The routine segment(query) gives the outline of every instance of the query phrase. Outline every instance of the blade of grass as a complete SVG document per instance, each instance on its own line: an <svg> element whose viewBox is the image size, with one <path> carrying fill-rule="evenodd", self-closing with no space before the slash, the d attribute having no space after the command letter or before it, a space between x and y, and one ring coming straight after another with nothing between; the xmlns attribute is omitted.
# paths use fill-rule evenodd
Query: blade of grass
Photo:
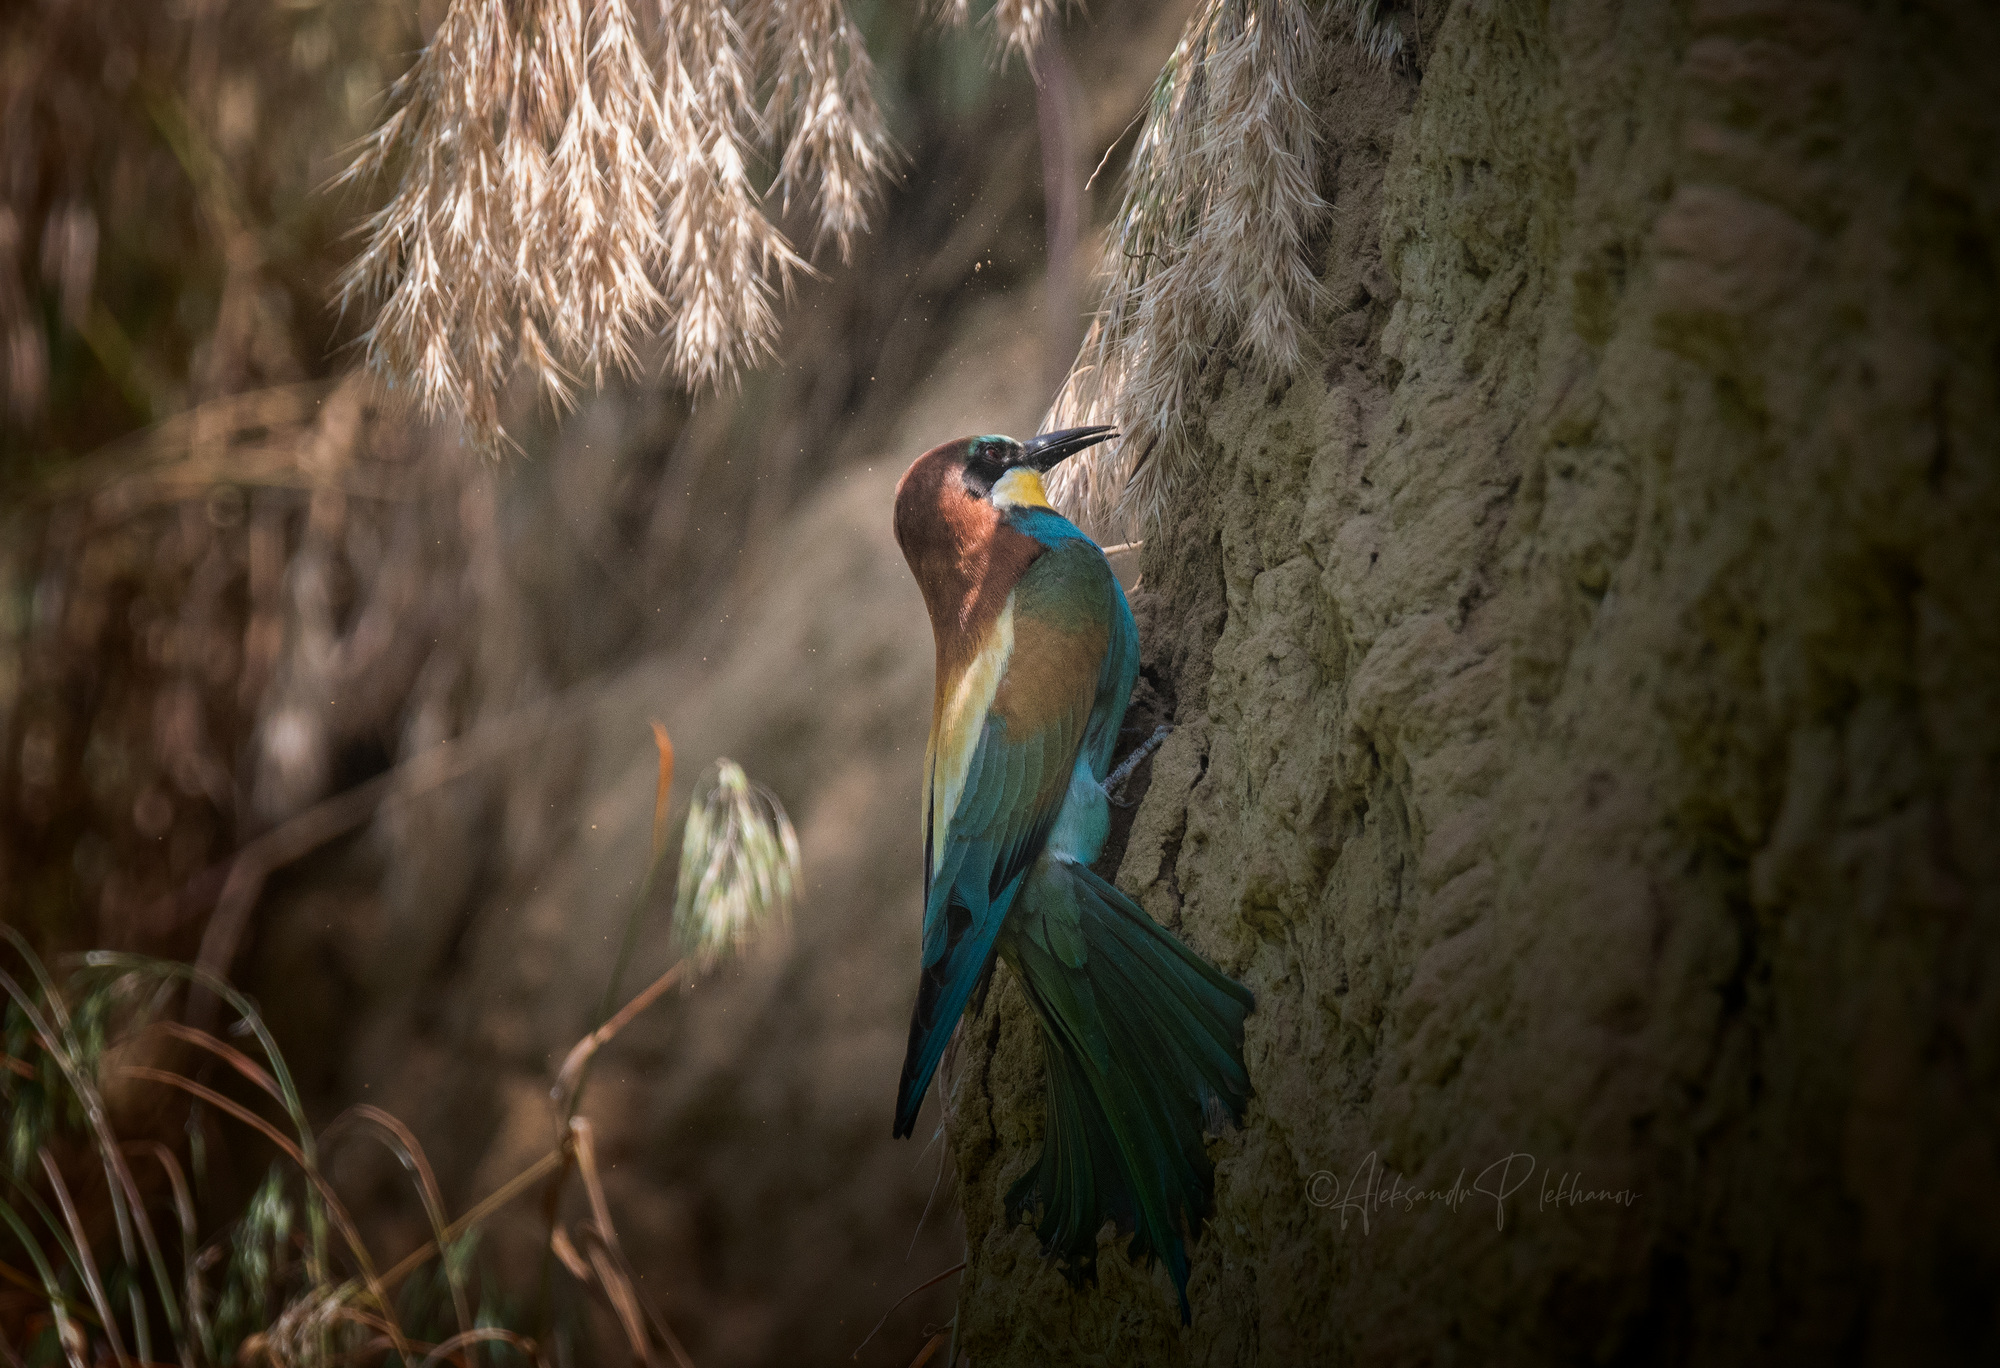
<svg viewBox="0 0 2000 1368"><path fill-rule="evenodd" d="M3 1169L0 1174L33 1211L53 1239L58 1251L71 1267L78 1266L78 1258L68 1230L55 1213L40 1199L33 1187L14 1178ZM66 1298L67 1305L82 1321L97 1325L98 1313L87 1303Z"/></svg>
<svg viewBox="0 0 2000 1368"><path fill-rule="evenodd" d="M575 1047L565 1061L554 1093L565 1124L581 1104L583 1080L592 1054L645 1005L629 1006L614 1022L613 1011L622 982L631 961L657 872L669 847L666 831L675 752L664 724L654 719L651 724L659 762L652 829L651 856L622 933L619 950L598 1013L599 1027ZM647 1004L666 989L656 981L651 997L641 994Z"/></svg>
<svg viewBox="0 0 2000 1368"><path fill-rule="evenodd" d="M444 1233L447 1225L441 1193L427 1159L415 1136L402 1122L386 1111L368 1104L352 1107L331 1123L321 1138L323 1147L331 1144L344 1125L367 1125L375 1128L379 1138L415 1177L420 1199L432 1228L434 1241L442 1251L449 1243ZM471 1317L462 1278L448 1257L443 1263L460 1336L471 1330Z"/></svg>
<svg viewBox="0 0 2000 1368"><path fill-rule="evenodd" d="M298 1145L268 1121L233 1100L193 1080L172 1072L141 1065L123 1065L117 1070L120 1076L149 1080L182 1090L216 1107L256 1130L296 1164L303 1168L303 1155Z"/></svg>
<svg viewBox="0 0 2000 1368"><path fill-rule="evenodd" d="M63 1037L58 1038L13 978L0 971L0 987L11 995L40 1037L44 1049L54 1059L83 1110L107 1172L108 1191L129 1265L137 1262L130 1245L134 1227L145 1249L149 1268L178 1351L185 1359L187 1351L177 1301L171 1289L155 1233L143 1208L143 1200L120 1151L100 1094L80 1063L65 1020ZM32 951L9 930L9 935L49 993L54 991ZM143 1307L134 1309L142 1327L144 1323ZM149 1340L149 1331L140 1327L137 1333Z"/></svg>
<svg viewBox="0 0 2000 1368"><path fill-rule="evenodd" d="M386 1289L353 1222L317 1168L307 1162L303 1150L266 1121L219 1093L183 1076L145 1066L129 1065L120 1067L120 1074L150 1079L187 1092L229 1113L266 1136L300 1167L311 1188L317 1189L321 1202L348 1247L359 1272L361 1281L388 1319L390 1334L401 1344L402 1339ZM397 1348L398 1355L407 1360L406 1346ZM324 1280L316 1275L315 1282Z"/></svg>
<svg viewBox="0 0 2000 1368"><path fill-rule="evenodd" d="M30 1257L42 1282L43 1291L56 1321L58 1337L72 1368L87 1368L74 1346L81 1336L68 1317L70 1302L60 1291L54 1272L41 1251L40 1244L12 1206L0 1198L0 1219L4 1219Z"/></svg>
<svg viewBox="0 0 2000 1368"><path fill-rule="evenodd" d="M5 1263L0 1261L0 1279L11 1283L25 1291L35 1293L47 1299L49 1295L46 1288L34 1278ZM57 1293L55 1298L64 1308L95 1324L95 1316L87 1304ZM7 1206L4 1199L0 1199L0 1206Z"/></svg>
<svg viewBox="0 0 2000 1368"><path fill-rule="evenodd" d="M114 1358L124 1368L130 1368L131 1359L126 1350L84 1230L59 1167L47 1147L40 1149L40 1158L54 1197L72 1238L77 1269L100 1319Z"/></svg>
<svg viewBox="0 0 2000 1368"><path fill-rule="evenodd" d="M66 1037L70 1027L69 1016L62 998L41 960L27 941L13 928L0 922L0 932L16 949L28 966L43 992L43 1000L47 1002L54 1017ZM17 987L8 989L24 1007L29 1004Z"/></svg>
<svg viewBox="0 0 2000 1368"><path fill-rule="evenodd" d="M120 1255L127 1269L135 1269L140 1261L135 1235L133 1215L121 1190L118 1170L124 1162L114 1148L100 1149L100 1159L103 1165L119 1243ZM153 1357L150 1330L150 1320L139 1281L134 1277L127 1288L136 1358L143 1363L150 1363ZM168 1287L163 1263L153 1269L164 1301Z"/></svg>
<svg viewBox="0 0 2000 1368"><path fill-rule="evenodd" d="M12 998L40 1039L41 1046L57 1064L85 1112L107 1165L108 1189L129 1252L129 1234L116 1175L122 1175L130 1191L137 1192L123 1166L99 1096L77 1065L69 1022L58 991L35 952L12 928L0 926L43 988L43 999L57 1015L63 1030L59 1036L16 980L0 970L0 989ZM122 1365L129 1362L90 1249L61 1174L46 1146L39 1153L75 1245L66 1249L72 1264L84 1279L116 1359ZM29 1188L21 1187L60 1241L64 1234ZM163 1276L164 1266L155 1258L155 1276ZM142 1301L135 1309L141 1321L145 1318Z"/></svg>
<svg viewBox="0 0 2000 1368"><path fill-rule="evenodd" d="M282 1103L283 1097L274 1078L246 1055L210 1033L175 1021L163 1020L153 1023L153 1028L169 1036L210 1052L223 1060L254 1085Z"/></svg>
<svg viewBox="0 0 2000 1368"><path fill-rule="evenodd" d="M202 1303L201 1287L197 1265L198 1225L192 1197L186 1176L173 1152L157 1139L125 1143L123 1149L128 1154L150 1154L158 1161L168 1181L181 1233L184 1279L182 1310L188 1320L190 1333L181 1347L184 1362L192 1362L192 1345L205 1343L208 1329Z"/></svg>
<svg viewBox="0 0 2000 1368"><path fill-rule="evenodd" d="M234 1008L256 1036L265 1053L281 1101L297 1133L300 1166L312 1178L318 1174L314 1139L294 1082L273 1037L252 1004L232 986L199 965L188 965L132 954L98 951L83 956L86 965L123 972L184 981L204 987ZM316 1181L307 1188L307 1219L312 1241L308 1254L308 1275L316 1282L325 1281L325 1215L317 1195L324 1187Z"/></svg>
<svg viewBox="0 0 2000 1368"><path fill-rule="evenodd" d="M667 847L666 832L671 786L674 769L675 752L666 728L661 721L654 719L651 724L659 760L659 765L651 837L652 860L656 864Z"/></svg>
<svg viewBox="0 0 2000 1368"><path fill-rule="evenodd" d="M206 988L234 1008L265 1051L277 1096L301 1136L300 1147L303 1153L312 1154L311 1133L296 1086L275 1041L253 1004L233 986L202 967L121 952L93 951L84 956L84 963L91 967L186 981Z"/></svg>

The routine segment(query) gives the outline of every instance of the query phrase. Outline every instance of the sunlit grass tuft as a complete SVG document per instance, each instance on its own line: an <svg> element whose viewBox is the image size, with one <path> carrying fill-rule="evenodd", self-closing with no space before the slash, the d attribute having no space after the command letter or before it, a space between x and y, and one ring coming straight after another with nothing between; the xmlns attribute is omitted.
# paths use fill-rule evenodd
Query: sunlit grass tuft
<svg viewBox="0 0 2000 1368"><path fill-rule="evenodd" d="M799 879L800 851L796 833L782 805L768 790L752 784L739 764L724 758L716 763L697 786L685 827L677 885L674 923L675 937L684 953L706 965L743 946L766 925L781 924L788 918Z"/></svg>
<svg viewBox="0 0 2000 1368"><path fill-rule="evenodd" d="M473 1256L482 1222L525 1193L545 1191L547 1259L613 1316L636 1363L689 1363L677 1338L632 1271L611 1218L588 1120L578 1114L590 1056L670 987L785 920L800 882L798 838L778 801L725 759L704 776L688 818L675 928L687 955L571 1050L554 1089L552 1150L453 1220L417 1136L385 1110L354 1106L317 1132L310 1124L284 1058L254 1005L230 984L197 967L121 953L90 952L61 983L15 929L0 925L0 994L4 994L0 1096L6 1120L0 1187L0 1281L40 1298L16 1335L0 1322L1 1363L26 1365L261 1364L324 1368L336 1365L545 1364L576 1359L554 1343L547 1297L510 1297L485 1279L474 1294ZM333 1145L372 1137L399 1159L430 1223L431 1241L393 1266L380 1267L321 1164ZM196 1193L210 1187L201 1117L215 1113L239 1123L278 1152L244 1209L204 1235ZM107 1083L164 1088L191 1100L186 1157L157 1139L120 1136L102 1094ZM188 1026L170 1013L196 985L220 999L234 1019L221 1036ZM654 815L656 868L663 850L673 746L659 727L660 775ZM560 1197L574 1178L589 1216L566 1224ZM166 1197L134 1176L140 1160L165 1176ZM163 1243L153 1217L166 1204L176 1220ZM213 1075L219 1066L249 1086L229 1093ZM101 1190L111 1219L91 1204Z"/></svg>

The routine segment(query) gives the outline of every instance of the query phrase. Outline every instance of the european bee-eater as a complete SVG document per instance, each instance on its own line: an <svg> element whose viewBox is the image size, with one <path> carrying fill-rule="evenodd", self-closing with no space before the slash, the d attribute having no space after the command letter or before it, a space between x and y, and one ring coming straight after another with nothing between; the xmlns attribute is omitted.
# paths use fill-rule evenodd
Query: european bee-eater
<svg viewBox="0 0 2000 1368"><path fill-rule="evenodd" d="M1138 669L1138 635L1131 609L1100 548L1048 504L1040 476L1061 460L1114 434L1099 426L1048 433L1026 442L986 435L943 444L919 457L898 483L894 531L928 606L937 651L934 714L927 754L922 968L893 1131L907 1137L958 1017L989 982L996 954L1018 975L1042 1028L1048 1088L1043 1155L1007 1197L1013 1220L1040 1206L1037 1235L1076 1287L1094 1279L1097 1234L1107 1218L1132 1235L1128 1257L1165 1260L1188 1321L1186 1236L1196 1238L1213 1202L1213 1172L1202 1130L1241 1122L1251 1090L1242 1058L1243 1026L1253 996L1180 942L1089 866L1109 835L1106 776Z"/></svg>

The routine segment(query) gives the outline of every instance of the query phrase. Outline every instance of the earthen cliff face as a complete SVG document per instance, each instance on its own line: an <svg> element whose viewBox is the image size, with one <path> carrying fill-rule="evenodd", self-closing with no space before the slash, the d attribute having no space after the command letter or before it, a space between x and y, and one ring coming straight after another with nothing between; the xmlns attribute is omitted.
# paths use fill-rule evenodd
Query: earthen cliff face
<svg viewBox="0 0 2000 1368"><path fill-rule="evenodd" d="M1386 74L1348 53L1318 95L1330 216L1314 368L1280 386L1217 364L1197 419L1205 464L1149 535L1139 609L1151 704L1172 723L1116 872L1154 914L1257 991L1247 1053L1258 1094L1247 1128L1217 1141L1217 1207L1195 1259L1193 1329L1181 1330L1164 1276L1103 1257L1098 1292L1072 1293L1001 1204L1041 1138L1039 1047L1018 990L1004 986L968 1030L954 1125L970 1251L958 1329L973 1363L1902 1362L1994 1352L2000 1218L2000 853L1993 799L2000 772L2000 519L1999 113L1987 86L2000 20L1974 3L1900 14L1808 0L1460 4L1429 6L1401 65Z"/></svg>

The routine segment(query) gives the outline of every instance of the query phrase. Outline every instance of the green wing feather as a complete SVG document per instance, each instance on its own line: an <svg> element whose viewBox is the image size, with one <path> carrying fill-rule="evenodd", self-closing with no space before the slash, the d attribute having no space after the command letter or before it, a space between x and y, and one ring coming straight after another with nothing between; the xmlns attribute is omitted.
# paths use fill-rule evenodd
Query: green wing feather
<svg viewBox="0 0 2000 1368"><path fill-rule="evenodd" d="M1047 613L1047 605L1060 603L1074 557L1048 553L1029 566L1002 620L1010 649L964 770L965 777L940 839L931 820L922 971L898 1097L895 1135L911 1134L918 1108L959 1015L990 968L997 935L1028 871L1040 856L1068 792L1070 778L1096 709L1108 631L1087 612ZM933 740L932 782L967 742L949 731ZM927 810L937 812L935 793L927 796Z"/></svg>

